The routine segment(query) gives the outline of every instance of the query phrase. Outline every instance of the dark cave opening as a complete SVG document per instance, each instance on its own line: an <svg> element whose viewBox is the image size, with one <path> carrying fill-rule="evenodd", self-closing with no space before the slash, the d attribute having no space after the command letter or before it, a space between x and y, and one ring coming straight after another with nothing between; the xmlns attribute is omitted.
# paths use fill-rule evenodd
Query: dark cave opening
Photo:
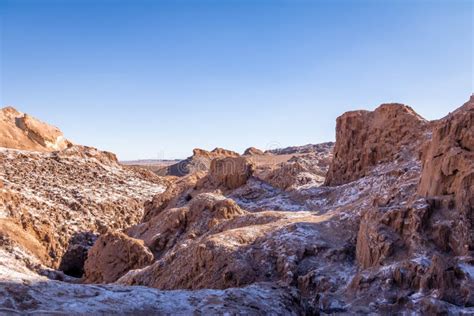
<svg viewBox="0 0 474 316"><path fill-rule="evenodd" d="M87 255L89 250L93 245L97 239L97 235L91 232L78 232L70 239L68 247L62 258L59 266L59 270L63 271L66 275L77 278L81 278L84 274L84 266L87 259Z"/></svg>

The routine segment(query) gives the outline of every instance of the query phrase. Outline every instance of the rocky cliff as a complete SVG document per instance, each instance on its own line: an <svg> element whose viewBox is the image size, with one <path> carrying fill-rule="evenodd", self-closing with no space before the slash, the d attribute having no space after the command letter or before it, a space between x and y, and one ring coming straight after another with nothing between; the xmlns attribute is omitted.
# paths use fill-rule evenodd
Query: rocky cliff
<svg viewBox="0 0 474 316"><path fill-rule="evenodd" d="M63 133L57 128L40 121L27 114L22 113L11 107L6 107L0 110L0 147L47 152L50 151L55 151L64 149L71 145L69 141L65 139Z"/></svg>
<svg viewBox="0 0 474 316"><path fill-rule="evenodd" d="M428 126L428 122L420 116L410 107L400 104L383 104L374 111L355 111L346 113L337 119L336 136L336 143L334 151L334 157L325 184L330 185L341 185L358 179L365 176L375 166L380 163L387 162L413 154L422 139L424 132Z"/></svg>
<svg viewBox="0 0 474 316"><path fill-rule="evenodd" d="M438 228L450 233L449 234L446 247L459 255L472 255L474 250L474 95L469 102L453 113L434 124L432 139L426 146L422 155L423 167L418 193L429 200L435 208L441 208L437 211L443 214L447 222Z"/></svg>

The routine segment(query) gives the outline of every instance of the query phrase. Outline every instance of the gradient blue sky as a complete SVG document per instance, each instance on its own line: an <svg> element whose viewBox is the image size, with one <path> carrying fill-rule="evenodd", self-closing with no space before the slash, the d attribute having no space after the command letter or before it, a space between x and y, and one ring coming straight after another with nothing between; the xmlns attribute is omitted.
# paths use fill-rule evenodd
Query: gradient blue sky
<svg viewBox="0 0 474 316"><path fill-rule="evenodd" d="M408 104L429 120L439 118L466 102L473 89L473 1L371 1L236 0L118 1L106 0L86 1L0 0L1 38L1 79L0 104L13 106L61 128L70 140L118 153L120 159L157 158L180 158L189 156L194 147L209 149L218 146L240 151L250 146L263 148L323 142L334 139L335 118L347 110L372 109L384 102L400 102Z"/></svg>

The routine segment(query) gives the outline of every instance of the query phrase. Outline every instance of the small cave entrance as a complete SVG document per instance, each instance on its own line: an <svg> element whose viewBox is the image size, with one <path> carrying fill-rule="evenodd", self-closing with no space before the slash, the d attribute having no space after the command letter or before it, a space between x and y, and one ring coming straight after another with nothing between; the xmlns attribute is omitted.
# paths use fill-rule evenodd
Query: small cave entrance
<svg viewBox="0 0 474 316"><path fill-rule="evenodd" d="M84 265L87 258L88 251L94 244L97 239L97 235L91 232L81 232L74 234L69 241L68 247L62 258L59 266L59 270L63 271L66 275L77 278L81 278L84 274Z"/></svg>

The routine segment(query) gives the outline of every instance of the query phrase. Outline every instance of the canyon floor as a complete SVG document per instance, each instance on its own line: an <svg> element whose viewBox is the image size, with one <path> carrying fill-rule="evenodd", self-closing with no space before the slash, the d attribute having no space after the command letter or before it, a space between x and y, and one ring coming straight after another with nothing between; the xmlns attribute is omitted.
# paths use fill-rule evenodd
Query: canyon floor
<svg viewBox="0 0 474 316"><path fill-rule="evenodd" d="M242 154L220 148L210 151L195 149L192 156L182 161L120 163L114 154L72 143L59 130L9 106L0 111L0 314L145 315L274 315L381 314L474 315L474 96L469 101L445 117L435 121L427 121L409 107L401 104L383 104L373 111L346 112L337 119L336 142L284 148L270 151L249 148Z"/></svg>

